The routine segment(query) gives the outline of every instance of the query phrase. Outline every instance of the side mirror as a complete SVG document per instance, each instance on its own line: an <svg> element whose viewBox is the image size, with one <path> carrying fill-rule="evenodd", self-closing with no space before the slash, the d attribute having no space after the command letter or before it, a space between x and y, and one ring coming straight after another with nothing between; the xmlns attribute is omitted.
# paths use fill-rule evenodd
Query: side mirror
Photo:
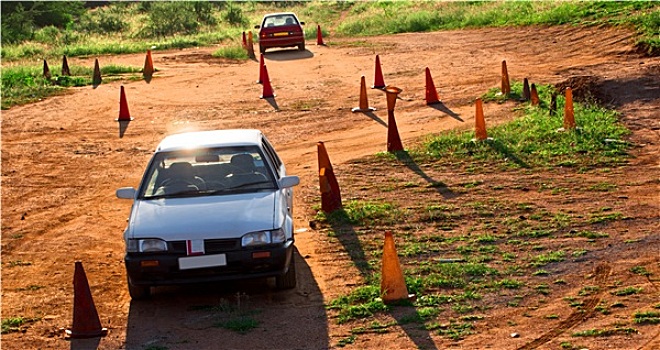
<svg viewBox="0 0 660 350"><path fill-rule="evenodd" d="M285 176L279 180L279 184L281 188L288 188L293 187L299 184L300 180L298 176Z"/></svg>
<svg viewBox="0 0 660 350"><path fill-rule="evenodd" d="M255 24L254 29L260 29L260 25L256 25Z"/></svg>
<svg viewBox="0 0 660 350"><path fill-rule="evenodd" d="M305 23L306 22L302 21L301 20L300 25L305 25Z"/></svg>
<svg viewBox="0 0 660 350"><path fill-rule="evenodd" d="M136 190L134 188L130 187L124 187L116 190L116 194L117 198L124 199L134 199L136 194Z"/></svg>

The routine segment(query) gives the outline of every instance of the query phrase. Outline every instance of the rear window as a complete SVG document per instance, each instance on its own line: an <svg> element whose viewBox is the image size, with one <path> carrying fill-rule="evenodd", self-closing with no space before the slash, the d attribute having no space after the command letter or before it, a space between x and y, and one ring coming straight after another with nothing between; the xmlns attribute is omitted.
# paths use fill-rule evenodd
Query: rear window
<svg viewBox="0 0 660 350"><path fill-rule="evenodd" d="M271 16L264 18L262 25L263 28L282 26L291 25L298 25L298 21L296 20L295 16L291 15L279 15L275 16Z"/></svg>

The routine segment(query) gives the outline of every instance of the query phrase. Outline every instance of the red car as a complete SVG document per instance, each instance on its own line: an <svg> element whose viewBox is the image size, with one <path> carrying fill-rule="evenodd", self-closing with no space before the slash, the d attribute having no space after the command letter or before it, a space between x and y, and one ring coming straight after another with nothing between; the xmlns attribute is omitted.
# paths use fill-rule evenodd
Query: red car
<svg viewBox="0 0 660 350"><path fill-rule="evenodd" d="M300 22L295 14L290 12L284 13L276 13L266 14L263 19L261 25L256 25L254 29L260 29L259 34L259 48L261 53L265 53L266 49L270 48L287 47L293 47L297 46L300 51L305 51L305 40L302 26L305 22Z"/></svg>

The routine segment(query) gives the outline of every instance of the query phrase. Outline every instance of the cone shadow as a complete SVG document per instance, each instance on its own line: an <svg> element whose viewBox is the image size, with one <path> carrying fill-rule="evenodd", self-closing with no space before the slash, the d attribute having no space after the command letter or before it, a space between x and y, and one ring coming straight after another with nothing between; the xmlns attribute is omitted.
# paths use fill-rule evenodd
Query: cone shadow
<svg viewBox="0 0 660 350"><path fill-rule="evenodd" d="M123 138L124 135L127 129L130 122L129 120L120 120L119 122L118 120L119 126L119 138Z"/></svg>
<svg viewBox="0 0 660 350"><path fill-rule="evenodd" d="M451 110L447 107L441 102L437 102L428 106L442 112L455 119L461 122L465 121L456 113Z"/></svg>
<svg viewBox="0 0 660 350"><path fill-rule="evenodd" d="M275 111L279 111L280 110L278 105L274 97L264 97L263 99L267 101L274 109Z"/></svg>
<svg viewBox="0 0 660 350"><path fill-rule="evenodd" d="M367 116L378 123L387 128L388 127L387 123L374 114L372 111L361 111L359 112Z"/></svg>
<svg viewBox="0 0 660 350"><path fill-rule="evenodd" d="M458 197L460 195L458 193L454 192L450 189L442 182L434 179L425 173L406 151L395 152L395 155L399 161L403 163L407 167L423 179L428 182L429 186L435 189L435 191L446 199L450 199Z"/></svg>
<svg viewBox="0 0 660 350"><path fill-rule="evenodd" d="M146 83L148 84L152 81L153 75L144 75L143 77Z"/></svg>
<svg viewBox="0 0 660 350"><path fill-rule="evenodd" d="M529 168L529 165L517 156L503 143L499 140L489 138L483 141L495 151L499 153L508 159L512 161L521 167L525 168Z"/></svg>
<svg viewBox="0 0 660 350"><path fill-rule="evenodd" d="M79 350L98 349L99 347L101 338L99 336L98 338L80 339L78 339L74 338L69 340L70 342L70 349L73 350Z"/></svg>

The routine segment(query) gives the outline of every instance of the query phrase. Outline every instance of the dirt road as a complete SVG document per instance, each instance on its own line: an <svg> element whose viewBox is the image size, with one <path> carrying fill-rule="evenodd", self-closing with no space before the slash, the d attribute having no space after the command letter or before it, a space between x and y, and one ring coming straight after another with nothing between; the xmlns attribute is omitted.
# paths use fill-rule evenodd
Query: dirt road
<svg viewBox="0 0 660 350"><path fill-rule="evenodd" d="M572 76L595 76L603 80L602 89L632 131L641 171L658 172L658 127L660 59L639 56L632 50L633 36L629 31L604 28L565 27L454 31L325 41L330 46L307 45L307 51L283 50L266 53L265 60L276 97L273 104L259 98L263 87L256 83L259 74L258 61L238 63L212 57L213 47L153 53L156 74L152 82L128 81L72 89L71 93L2 112L2 317L41 318L27 325L25 331L2 335L3 349L91 349L319 349L335 347L349 332L330 318L324 303L348 291L361 280L360 274L339 261L340 252L330 250L322 236L309 226L317 194L316 141L324 141L334 166L340 169L343 162L385 150L387 112L383 93L368 89L369 104L377 109L371 116L349 111L358 105L360 76L365 75L368 86L373 83L375 54L380 56L385 83L404 89L396 106L397 125L406 148L428 133L473 127L473 99L499 84L501 60L506 60L511 78L545 84L562 82ZM227 285L158 288L152 301L131 302L125 282L122 234L131 202L115 199L115 188L138 185L143 170L155 146L165 135L185 130L204 130L224 128L257 128L265 132L287 164L289 172L301 176L301 184L296 190L297 259L299 288L277 293L264 280ZM83 262L103 327L109 327L109 335L99 340L65 341L62 329L72 326L73 276L75 260ZM461 347L478 348L483 339L476 335L459 344L425 332L416 340L405 330L372 336L358 348L389 349ZM224 316L244 314L259 319L259 326L243 335L216 326ZM447 109L442 111L425 106L425 68L429 66L440 97ZM133 119L121 136L118 122L119 88L123 83ZM509 105L486 104L486 122L491 125L514 118ZM144 54L99 58L100 64L143 65ZM508 338L491 340L498 349L517 347ZM68 60L70 65L93 65L94 58ZM657 195L657 187L638 195L647 201Z"/></svg>

